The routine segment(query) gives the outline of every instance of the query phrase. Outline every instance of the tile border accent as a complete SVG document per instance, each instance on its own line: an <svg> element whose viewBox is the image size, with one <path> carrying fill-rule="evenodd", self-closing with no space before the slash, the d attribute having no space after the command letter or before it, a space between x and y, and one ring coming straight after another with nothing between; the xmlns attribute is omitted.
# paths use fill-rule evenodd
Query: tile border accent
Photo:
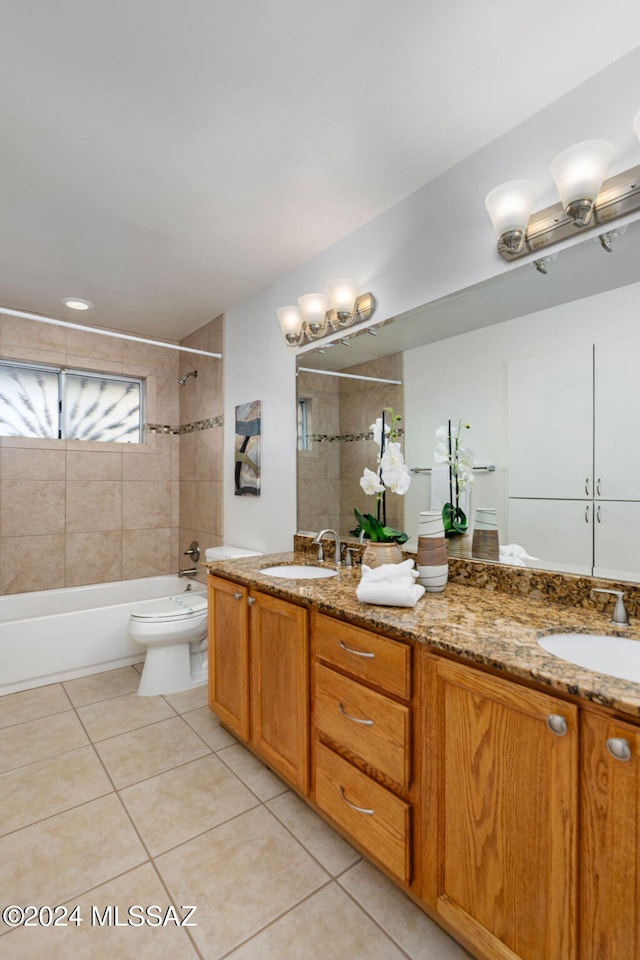
<svg viewBox="0 0 640 960"><path fill-rule="evenodd" d="M321 434L309 434L308 439L313 442L353 442L365 440L373 440L373 432L369 431L365 433L337 435ZM404 430L399 428L396 432L398 437L404 437Z"/></svg>
<svg viewBox="0 0 640 960"><path fill-rule="evenodd" d="M158 424L148 423L144 424L144 430L149 433L156 434L164 434L179 435L196 432L224 426L224 419L223 415L219 415L208 418L181 425L173 426L166 424Z"/></svg>

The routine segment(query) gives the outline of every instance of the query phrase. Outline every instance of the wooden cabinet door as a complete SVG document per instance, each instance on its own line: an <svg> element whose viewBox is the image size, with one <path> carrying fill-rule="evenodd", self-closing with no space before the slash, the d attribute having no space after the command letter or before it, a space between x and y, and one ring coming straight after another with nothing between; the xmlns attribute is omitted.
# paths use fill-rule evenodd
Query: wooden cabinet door
<svg viewBox="0 0 640 960"><path fill-rule="evenodd" d="M581 814L581 953L581 960L629 960L640 957L640 767L640 728L584 711L582 721L581 772L582 803ZM628 750L628 759L618 759L610 752L609 747L619 754L625 743Z"/></svg>
<svg viewBox="0 0 640 960"><path fill-rule="evenodd" d="M265 594L257 592L252 599L251 616L252 731L251 742L255 750L276 770L280 771L293 785L306 794L309 786L309 655L308 614L306 609Z"/></svg>
<svg viewBox="0 0 640 960"><path fill-rule="evenodd" d="M576 956L578 765L577 707L557 699L454 663L439 661L436 668L442 745L439 850L438 912L485 956L509 960L570 960ZM567 727L563 736L552 733L548 718Z"/></svg>
<svg viewBox="0 0 640 960"><path fill-rule="evenodd" d="M209 667L209 705L232 732L245 741L249 740L249 673L248 592L246 588L217 577L209 577L209 630L208 645Z"/></svg>

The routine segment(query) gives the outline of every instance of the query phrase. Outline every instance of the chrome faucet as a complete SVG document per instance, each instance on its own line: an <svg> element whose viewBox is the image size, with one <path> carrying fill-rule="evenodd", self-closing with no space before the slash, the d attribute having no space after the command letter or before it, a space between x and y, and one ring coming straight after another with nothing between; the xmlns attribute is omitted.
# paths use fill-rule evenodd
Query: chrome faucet
<svg viewBox="0 0 640 960"><path fill-rule="evenodd" d="M178 571L178 578L189 577L195 577L199 570L195 567L191 567L193 568L182 569Z"/></svg>
<svg viewBox="0 0 640 960"><path fill-rule="evenodd" d="M624 602L625 591L599 588L593 588L591 593L601 593L610 594L617 597L612 618L612 623L623 625L628 625L630 621Z"/></svg>
<svg viewBox="0 0 640 960"><path fill-rule="evenodd" d="M321 544L322 539L325 535L329 535L333 537L335 542L335 551L334 562L337 566L341 564L341 544L339 536L336 531L327 528L321 531L313 541L314 544L319 545Z"/></svg>

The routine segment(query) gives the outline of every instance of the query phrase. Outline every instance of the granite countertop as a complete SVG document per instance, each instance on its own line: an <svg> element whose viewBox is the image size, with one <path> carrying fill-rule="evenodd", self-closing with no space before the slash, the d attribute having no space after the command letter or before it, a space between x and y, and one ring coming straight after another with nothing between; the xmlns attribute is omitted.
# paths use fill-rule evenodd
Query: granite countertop
<svg viewBox="0 0 640 960"><path fill-rule="evenodd" d="M442 651L592 702L640 719L640 684L616 678L577 666L549 654L535 642L545 634L569 632L625 636L640 641L640 622L632 620L631 627L618 627L605 615L596 611L449 582L444 592L424 595L414 608L389 607L360 603L354 594L360 578L360 567L339 567L337 576L318 580L298 580L270 577L260 572L263 567L295 563L309 563L309 557L295 553L279 553L244 559L207 563L209 572L259 589L281 598L314 605L320 612L344 618L357 625L403 639L427 644L436 651ZM333 564L326 562L317 565L335 569Z"/></svg>

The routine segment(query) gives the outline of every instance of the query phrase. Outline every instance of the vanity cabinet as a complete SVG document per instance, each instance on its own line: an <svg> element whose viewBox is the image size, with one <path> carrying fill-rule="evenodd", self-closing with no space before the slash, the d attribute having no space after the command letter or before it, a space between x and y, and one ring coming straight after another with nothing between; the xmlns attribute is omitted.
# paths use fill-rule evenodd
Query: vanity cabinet
<svg viewBox="0 0 640 960"><path fill-rule="evenodd" d="M302 793L307 794L309 785L309 637L307 609L298 605L217 577L209 576L209 705L231 731L248 744L275 770Z"/></svg>
<svg viewBox="0 0 640 960"><path fill-rule="evenodd" d="M554 697L495 677L461 664L428 655L429 700L426 706L425 742L430 745L431 761L440 771L436 799L423 788L422 813L435 824L431 841L424 846L424 901L481 956L498 960L575 960L577 945L578 744L578 707Z"/></svg>
<svg viewBox="0 0 640 960"><path fill-rule="evenodd" d="M412 808L410 790L412 782L411 741L411 646L318 613L315 617L313 635L314 656L313 673L314 731L313 764L314 780L313 797L318 807L401 882L409 885L412 874Z"/></svg>
<svg viewBox="0 0 640 960"><path fill-rule="evenodd" d="M581 811L581 899L580 960L613 960L640 957L640 727L586 710L582 718L581 763L582 806Z"/></svg>

